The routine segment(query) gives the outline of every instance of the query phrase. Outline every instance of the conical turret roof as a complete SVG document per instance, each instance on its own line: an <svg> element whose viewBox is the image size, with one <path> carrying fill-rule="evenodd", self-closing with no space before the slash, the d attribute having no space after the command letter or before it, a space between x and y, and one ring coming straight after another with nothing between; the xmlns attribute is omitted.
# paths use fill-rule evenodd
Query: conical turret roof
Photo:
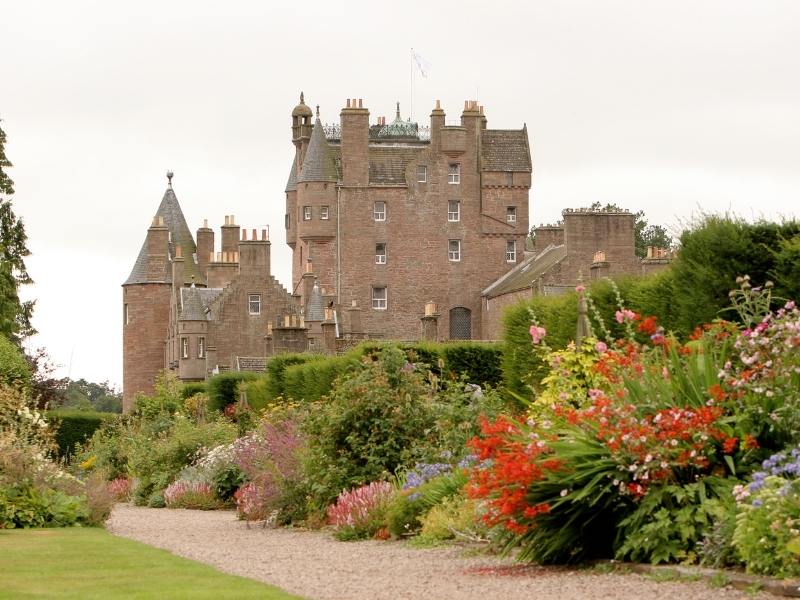
<svg viewBox="0 0 800 600"><path fill-rule="evenodd" d="M288 180L286 186L285 192L296 191L297 187L297 156L295 155L291 168Z"/></svg>
<svg viewBox="0 0 800 600"><path fill-rule="evenodd" d="M175 246L180 246L184 260L184 283L205 282L195 261L196 249L196 244L187 224L171 184L165 192L155 216L163 218L164 222L170 233L170 240L165 250L169 257L175 257ZM131 272L128 278L123 285L152 282L148 277L148 256L147 237L144 242ZM163 283L172 283L171 265L167 263L163 279Z"/></svg>
<svg viewBox="0 0 800 600"><path fill-rule="evenodd" d="M305 320L308 321L324 321L324 302L318 282L315 280L310 297L307 302Z"/></svg>
<svg viewBox="0 0 800 600"><path fill-rule="evenodd" d="M302 168L297 181L302 182L334 182L338 180L334 156L325 136L320 119L316 118L309 145L304 158Z"/></svg>

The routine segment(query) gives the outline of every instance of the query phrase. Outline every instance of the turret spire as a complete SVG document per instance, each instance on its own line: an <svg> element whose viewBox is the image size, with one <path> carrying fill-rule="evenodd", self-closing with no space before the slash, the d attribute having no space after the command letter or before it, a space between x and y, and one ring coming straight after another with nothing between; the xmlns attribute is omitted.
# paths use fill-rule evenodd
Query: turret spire
<svg viewBox="0 0 800 600"><path fill-rule="evenodd" d="M166 174L168 181L168 186L171 190L172 186L172 179L174 175L174 174L172 170L168 170Z"/></svg>

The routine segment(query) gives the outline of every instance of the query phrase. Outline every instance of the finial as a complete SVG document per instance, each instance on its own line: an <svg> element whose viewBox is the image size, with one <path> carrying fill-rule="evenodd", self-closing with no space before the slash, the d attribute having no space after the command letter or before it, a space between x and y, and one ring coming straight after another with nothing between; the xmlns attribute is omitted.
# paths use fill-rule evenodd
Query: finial
<svg viewBox="0 0 800 600"><path fill-rule="evenodd" d="M168 180L168 184L169 188L172 188L172 179L174 175L173 171L172 170L168 170L166 174Z"/></svg>
<svg viewBox="0 0 800 600"><path fill-rule="evenodd" d="M300 104L303 105L304 103L304 95L303 91L301 91L300 96Z"/></svg>
<svg viewBox="0 0 800 600"><path fill-rule="evenodd" d="M396 104L396 117L399 121L400 117L400 105L399 100Z"/></svg>
<svg viewBox="0 0 800 600"><path fill-rule="evenodd" d="M319 104L317 104L317 117L319 120Z"/></svg>

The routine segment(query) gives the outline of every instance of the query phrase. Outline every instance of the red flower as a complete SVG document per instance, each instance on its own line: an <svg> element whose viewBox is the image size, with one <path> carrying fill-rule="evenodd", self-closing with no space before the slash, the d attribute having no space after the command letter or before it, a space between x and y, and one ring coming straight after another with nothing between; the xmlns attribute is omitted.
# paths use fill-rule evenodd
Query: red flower
<svg viewBox="0 0 800 600"><path fill-rule="evenodd" d="M734 437L730 437L725 439L723 443L723 452L726 454L732 454L735 450L738 443L738 438Z"/></svg>
<svg viewBox="0 0 800 600"><path fill-rule="evenodd" d="M656 333L657 329L656 321L658 317L652 316L648 316L641 321L637 327L638 331L647 335L652 335Z"/></svg>

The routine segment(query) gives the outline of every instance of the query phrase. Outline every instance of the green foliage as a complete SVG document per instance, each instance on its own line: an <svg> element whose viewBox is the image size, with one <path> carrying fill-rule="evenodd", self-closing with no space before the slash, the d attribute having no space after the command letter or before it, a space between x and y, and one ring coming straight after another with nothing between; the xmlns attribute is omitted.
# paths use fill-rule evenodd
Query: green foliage
<svg viewBox="0 0 800 600"><path fill-rule="evenodd" d="M356 350L341 356L325 358L320 358L300 364L289 366L284 370L284 389L286 398L301 401L312 402L318 400L323 396L329 394L337 377L344 375L358 366L360 353Z"/></svg>
<svg viewBox="0 0 800 600"><path fill-rule="evenodd" d="M208 408L214 411L223 411L227 406L236 402L239 400L238 386L241 382L254 380L258 377L256 374L248 372L237 372L231 371L218 374L209 379L207 383L207 391L209 399Z"/></svg>
<svg viewBox="0 0 800 600"><path fill-rule="evenodd" d="M653 487L634 511L618 523L618 540L621 544L615 553L618 559L657 564L663 562L697 562L697 545L712 533L716 523L733 511L735 505L731 491L735 480L713 477L707 477L697 482L684 485L668 484Z"/></svg>
<svg viewBox="0 0 800 600"><path fill-rule="evenodd" d="M105 421L114 418L114 413L105 413L62 409L47 412L47 417L55 431L55 438L58 445L58 455L62 457L69 457L74 451L76 446L80 446L93 436L96 430L100 428Z"/></svg>
<svg viewBox="0 0 800 600"><path fill-rule="evenodd" d="M266 366L265 391L264 389L266 404L280 397L286 397L284 375L287 367L300 364L321 358L321 355L309 354L286 354L279 355L269 359ZM247 399L250 400L249 394Z"/></svg>
<svg viewBox="0 0 800 600"><path fill-rule="evenodd" d="M106 380L100 384L89 382L84 379L75 380L65 379L62 383L63 387L63 399L60 403L61 407L68 409L118 413L122 413L122 400L121 393L117 392Z"/></svg>
<svg viewBox="0 0 800 600"><path fill-rule="evenodd" d="M402 537L412 535L418 532L422 525L421 519L430 507L421 501L417 491L413 490L403 490L396 494L389 503L386 513L386 517L387 527L391 534L397 537Z"/></svg>
<svg viewBox="0 0 800 600"><path fill-rule="evenodd" d="M180 391L181 398L185 400L197 394L204 393L207 391L207 386L205 382L187 382L183 383Z"/></svg>
<svg viewBox="0 0 800 600"><path fill-rule="evenodd" d="M432 435L435 418L432 406L432 393L422 374L407 362L405 353L395 348L386 348L375 362L368 358L348 377L339 379L328 400L315 406L302 427L308 436L309 446L305 472L313 487L312 494L319 508L327 507L341 491L391 476L398 468L413 463L415 456L415 444Z"/></svg>
<svg viewBox="0 0 800 600"><path fill-rule="evenodd" d="M468 499L461 495L454 495L446 498L440 503L432 507L423 518L420 536L425 541L441 541L455 538L457 533L476 537L477 530L481 529L477 515L477 503L473 500Z"/></svg>
<svg viewBox="0 0 800 600"><path fill-rule="evenodd" d="M155 386L155 392L153 396L146 396L142 394L137 394L134 401L134 415L146 421L152 421L157 419L168 420L182 407L182 400L180 394L181 386L175 375L169 372L163 371L156 377Z"/></svg>
<svg viewBox="0 0 800 600"><path fill-rule="evenodd" d="M800 577L800 563L790 544L800 535L800 497L797 480L790 480L772 475L766 477L761 488L751 496L750 503L739 504L733 543L745 563L747 571L752 573L782 577Z"/></svg>
<svg viewBox="0 0 800 600"><path fill-rule="evenodd" d="M69 495L60 490L30 485L0 487L0 528L57 527L71 526L88 520L89 514L85 502L81 497Z"/></svg>
<svg viewBox="0 0 800 600"><path fill-rule="evenodd" d="M26 387L30 384L31 376L30 368L24 356L17 346L8 339L0 335L0 382L15 387Z"/></svg>

